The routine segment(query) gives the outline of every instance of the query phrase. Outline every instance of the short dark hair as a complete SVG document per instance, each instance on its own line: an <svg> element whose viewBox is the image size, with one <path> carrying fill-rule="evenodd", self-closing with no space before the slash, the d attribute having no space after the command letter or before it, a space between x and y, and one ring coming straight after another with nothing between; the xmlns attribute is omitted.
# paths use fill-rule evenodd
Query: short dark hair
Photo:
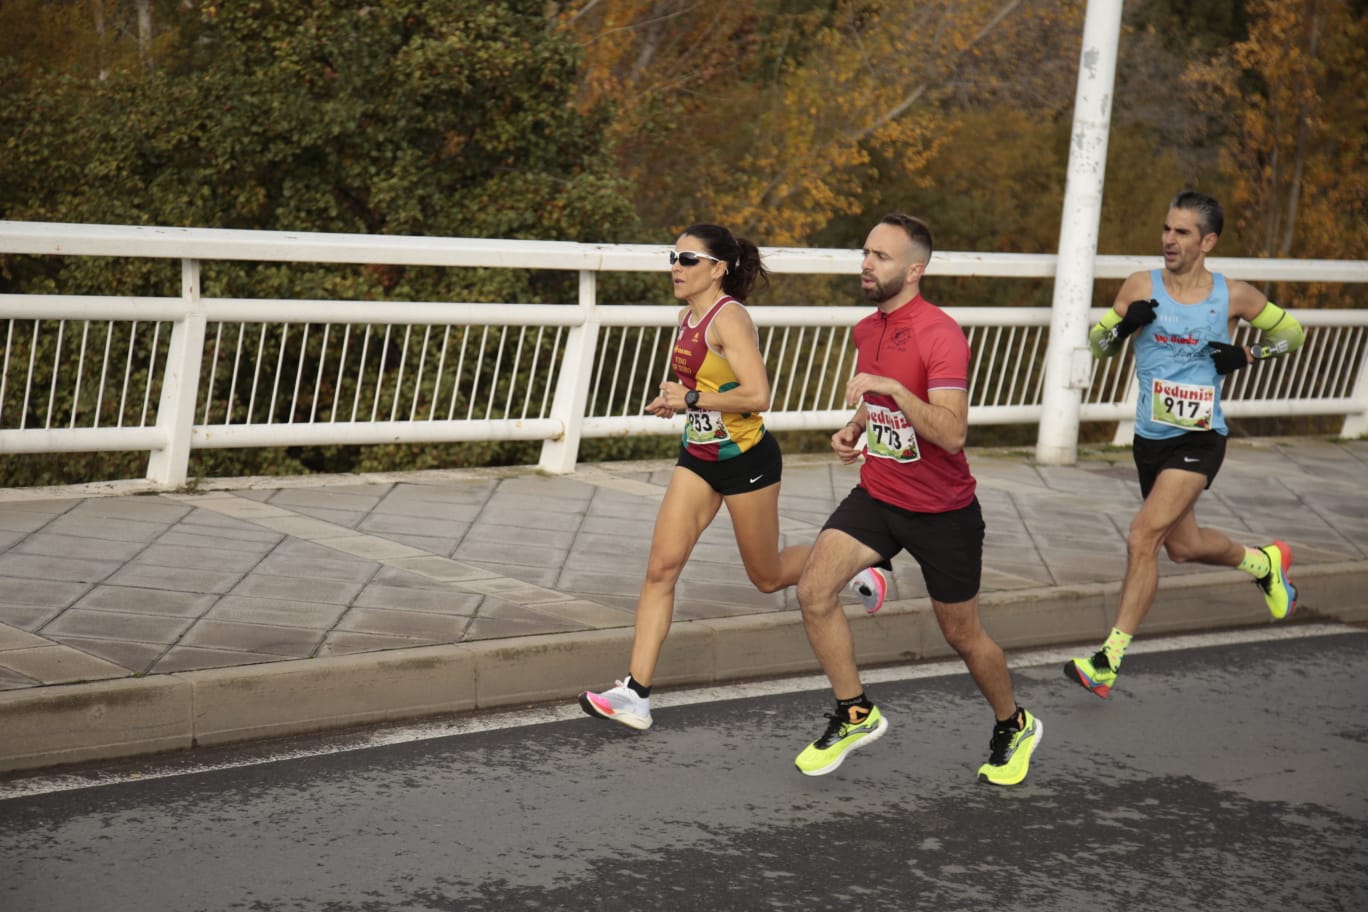
<svg viewBox="0 0 1368 912"><path fill-rule="evenodd" d="M1222 207L1218 201L1209 195L1190 190L1184 190L1175 195L1170 204L1170 209L1180 209L1195 212L1198 218L1198 226L1202 235L1212 234L1221 235L1223 228L1224 216Z"/></svg>
<svg viewBox="0 0 1368 912"><path fill-rule="evenodd" d="M916 249L928 262L934 249L932 236L929 226L919 218L900 213L890 213L881 218L880 223L896 226L904 230Z"/></svg>
<svg viewBox="0 0 1368 912"><path fill-rule="evenodd" d="M685 229L681 235L695 238L702 242L708 253L721 259L728 269L722 281L722 287L725 292L743 302L748 301L758 281L762 281L768 286L768 271L763 264L758 246L746 239L737 237L725 227L708 223L698 223Z"/></svg>

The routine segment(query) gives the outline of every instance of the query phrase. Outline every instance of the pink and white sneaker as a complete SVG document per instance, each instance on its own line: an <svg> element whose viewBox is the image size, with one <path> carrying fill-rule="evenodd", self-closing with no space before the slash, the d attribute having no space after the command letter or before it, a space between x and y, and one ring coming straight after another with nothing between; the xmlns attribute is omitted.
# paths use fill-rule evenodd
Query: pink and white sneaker
<svg viewBox="0 0 1368 912"><path fill-rule="evenodd" d="M579 704L588 715L613 721L638 730L650 729L652 722L649 698L640 697L627 684L626 680L616 681L614 687L600 693L585 691L578 696Z"/></svg>
<svg viewBox="0 0 1368 912"><path fill-rule="evenodd" d="M887 592L887 582L884 573L876 567L869 567L857 574L848 584L848 588L859 596L866 612L872 615L879 611L885 600Z"/></svg>

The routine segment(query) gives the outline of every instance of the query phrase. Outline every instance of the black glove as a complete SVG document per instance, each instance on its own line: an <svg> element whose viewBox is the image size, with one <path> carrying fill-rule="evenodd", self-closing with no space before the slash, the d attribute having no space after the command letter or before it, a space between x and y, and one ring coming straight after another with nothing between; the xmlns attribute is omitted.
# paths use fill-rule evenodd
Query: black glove
<svg viewBox="0 0 1368 912"><path fill-rule="evenodd" d="M1150 323L1155 319L1155 308L1160 305L1155 299L1139 300L1131 302L1124 317L1118 327L1117 339L1124 339L1141 327Z"/></svg>
<svg viewBox="0 0 1368 912"><path fill-rule="evenodd" d="M1210 350L1210 354L1215 364L1218 374L1225 375L1247 366L1248 362L1245 351L1241 346L1212 341L1208 343Z"/></svg>

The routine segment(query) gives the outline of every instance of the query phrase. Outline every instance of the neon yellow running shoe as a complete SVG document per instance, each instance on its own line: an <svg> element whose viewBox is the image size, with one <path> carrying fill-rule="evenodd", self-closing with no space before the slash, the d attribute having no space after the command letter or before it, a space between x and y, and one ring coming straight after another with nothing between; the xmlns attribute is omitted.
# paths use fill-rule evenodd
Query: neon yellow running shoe
<svg viewBox="0 0 1368 912"><path fill-rule="evenodd" d="M876 706L866 711L863 707L855 706L849 708L849 717L844 719L837 714L828 714L829 724L824 734L805 748L795 759L796 768L805 775L814 776L824 775L834 771L841 765L851 751L871 743L881 737L888 728L888 724Z"/></svg>
<svg viewBox="0 0 1368 912"><path fill-rule="evenodd" d="M1292 614L1296 606L1297 590L1287 575L1293 562L1292 551L1286 543L1277 539L1271 544L1259 549L1268 557L1270 565L1270 573L1255 582L1262 591L1273 619L1283 620Z"/></svg>
<svg viewBox="0 0 1368 912"><path fill-rule="evenodd" d="M1117 671L1112 669L1107 654L1102 649L1089 658L1076 658L1069 661L1064 667L1064 675L1103 699L1107 698L1117 677Z"/></svg>
<svg viewBox="0 0 1368 912"><path fill-rule="evenodd" d="M1019 717L1007 723L995 724L990 745L990 759L978 769L979 781L1001 786L1009 786L1021 783L1027 776L1031 756L1043 738L1043 723L1027 711L1019 708Z"/></svg>

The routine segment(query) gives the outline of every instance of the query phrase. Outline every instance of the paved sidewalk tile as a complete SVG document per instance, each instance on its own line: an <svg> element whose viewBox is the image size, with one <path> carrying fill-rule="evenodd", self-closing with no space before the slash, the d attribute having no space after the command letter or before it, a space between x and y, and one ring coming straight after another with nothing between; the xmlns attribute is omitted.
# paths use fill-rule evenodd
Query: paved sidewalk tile
<svg viewBox="0 0 1368 912"><path fill-rule="evenodd" d="M675 468L672 460L583 465L569 476L547 476L530 467L270 479L208 480L193 492L121 494L117 486L36 491L0 490L0 690L8 694L59 683L251 666L289 669L293 662L440 648L516 650L529 643L533 656L568 655L576 674L616 655L595 679L609 680L625 662L659 506ZM1005 607L996 622L1016 644L1042 642L1055 622L1070 643L1104 633L1126 565L1126 532L1141 502L1128 450L1084 450L1075 466L1039 466L1026 452L969 450L987 528L981 594ZM1231 440L1222 472L1197 505L1198 521L1252 547L1278 537L1290 542L1305 605L1355 614L1353 576L1368 565L1368 440ZM749 583L725 506L705 531L680 576L675 603L676 643L714 643L709 624L730 630L782 631L781 651L804 644L795 590L764 594ZM1200 625L1207 593L1234 593L1209 613L1213 623L1268 623L1258 595L1238 570L1172 562L1161 555L1161 592L1153 623ZM812 543L833 508L858 481L859 469L816 454L787 457L779 502L783 545ZM842 599L863 633L927 628L927 593L919 565L903 553L894 559L886 619L867 622L852 595ZM1052 597L1084 606L1067 616L1045 610Z"/></svg>

